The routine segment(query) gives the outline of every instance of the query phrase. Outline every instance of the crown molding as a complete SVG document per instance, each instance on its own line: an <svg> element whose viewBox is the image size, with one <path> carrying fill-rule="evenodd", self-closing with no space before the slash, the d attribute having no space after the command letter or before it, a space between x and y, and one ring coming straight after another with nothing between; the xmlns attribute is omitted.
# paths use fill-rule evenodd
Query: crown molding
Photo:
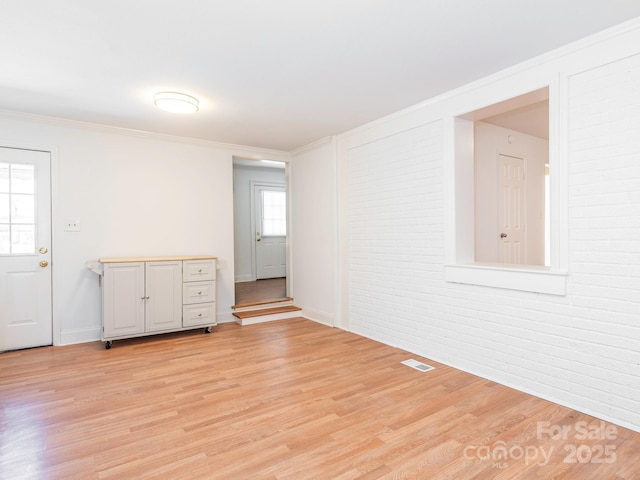
<svg viewBox="0 0 640 480"><path fill-rule="evenodd" d="M187 144L204 146L228 150L234 152L242 152L238 155L250 156L256 158L267 158L277 160L290 158L290 153L285 151L220 142L160 133L101 124L94 123L36 114L0 109L0 116L14 119L32 121L46 124L124 135L140 138L155 139Z"/></svg>
<svg viewBox="0 0 640 480"><path fill-rule="evenodd" d="M297 148L289 152L290 155L294 156L316 148L324 145L331 142L333 137L329 136L320 139L316 141Z"/></svg>

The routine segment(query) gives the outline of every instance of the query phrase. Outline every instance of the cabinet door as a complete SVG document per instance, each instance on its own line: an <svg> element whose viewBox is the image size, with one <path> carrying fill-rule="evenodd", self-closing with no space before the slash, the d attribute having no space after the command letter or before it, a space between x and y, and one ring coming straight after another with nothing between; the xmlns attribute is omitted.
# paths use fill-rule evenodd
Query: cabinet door
<svg viewBox="0 0 640 480"><path fill-rule="evenodd" d="M144 262L129 262L105 264L104 273L103 308L104 338L111 338L123 336L140 334L144 332L145 297L144 288Z"/></svg>
<svg viewBox="0 0 640 480"><path fill-rule="evenodd" d="M182 261L164 261L162 262L146 262L146 332L152 332L174 330L182 327Z"/></svg>

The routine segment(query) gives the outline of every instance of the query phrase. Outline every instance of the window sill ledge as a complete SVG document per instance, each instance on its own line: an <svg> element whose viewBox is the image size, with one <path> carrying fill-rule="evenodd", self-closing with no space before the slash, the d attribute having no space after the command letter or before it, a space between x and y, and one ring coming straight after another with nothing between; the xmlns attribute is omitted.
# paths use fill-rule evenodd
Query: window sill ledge
<svg viewBox="0 0 640 480"><path fill-rule="evenodd" d="M499 288L548 294L566 296L566 272L550 271L548 267L540 267L532 266L518 267L495 264L486 265L482 264L472 264L468 265L445 265L445 278L447 282L486 286Z"/></svg>

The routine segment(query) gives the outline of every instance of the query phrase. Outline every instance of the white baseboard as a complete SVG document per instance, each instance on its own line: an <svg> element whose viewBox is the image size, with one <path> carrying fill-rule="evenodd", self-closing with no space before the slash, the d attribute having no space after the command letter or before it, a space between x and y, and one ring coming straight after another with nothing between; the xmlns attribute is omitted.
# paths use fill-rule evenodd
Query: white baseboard
<svg viewBox="0 0 640 480"><path fill-rule="evenodd" d="M91 328L63 330L62 329L60 337L60 345L68 345L96 341L100 341L102 337L102 327L93 327Z"/></svg>
<svg viewBox="0 0 640 480"><path fill-rule="evenodd" d="M327 312L323 312L299 305L302 309L301 316L302 316L308 319L327 326L334 327L335 325L335 319L334 315Z"/></svg>
<svg viewBox="0 0 640 480"><path fill-rule="evenodd" d="M250 274L248 275L239 275L235 277L235 283L244 282L250 282L258 280L256 278L256 277Z"/></svg>
<svg viewBox="0 0 640 480"><path fill-rule="evenodd" d="M303 316L301 311L296 311L292 312L288 312L277 314L266 315L257 317L252 317L243 319L235 318L236 323L242 326L253 325L253 324L264 323L273 321L286 319L299 317Z"/></svg>

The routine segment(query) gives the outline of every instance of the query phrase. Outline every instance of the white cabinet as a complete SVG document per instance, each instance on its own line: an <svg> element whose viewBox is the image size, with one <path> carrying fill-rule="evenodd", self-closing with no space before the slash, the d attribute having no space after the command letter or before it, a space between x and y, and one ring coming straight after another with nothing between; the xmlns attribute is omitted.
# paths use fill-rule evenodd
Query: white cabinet
<svg viewBox="0 0 640 480"><path fill-rule="evenodd" d="M182 318L184 327L202 326L216 323L216 314L215 303L216 295L215 272L215 261L211 260L205 261L200 261L192 260L183 262L183 276L182 297L183 311Z"/></svg>
<svg viewBox="0 0 640 480"><path fill-rule="evenodd" d="M100 259L104 266L103 309L103 340L106 348L111 348L111 340L203 327L209 332L211 326L216 325L216 285L215 281L216 267L216 257L193 257L143 258L127 259Z"/></svg>

